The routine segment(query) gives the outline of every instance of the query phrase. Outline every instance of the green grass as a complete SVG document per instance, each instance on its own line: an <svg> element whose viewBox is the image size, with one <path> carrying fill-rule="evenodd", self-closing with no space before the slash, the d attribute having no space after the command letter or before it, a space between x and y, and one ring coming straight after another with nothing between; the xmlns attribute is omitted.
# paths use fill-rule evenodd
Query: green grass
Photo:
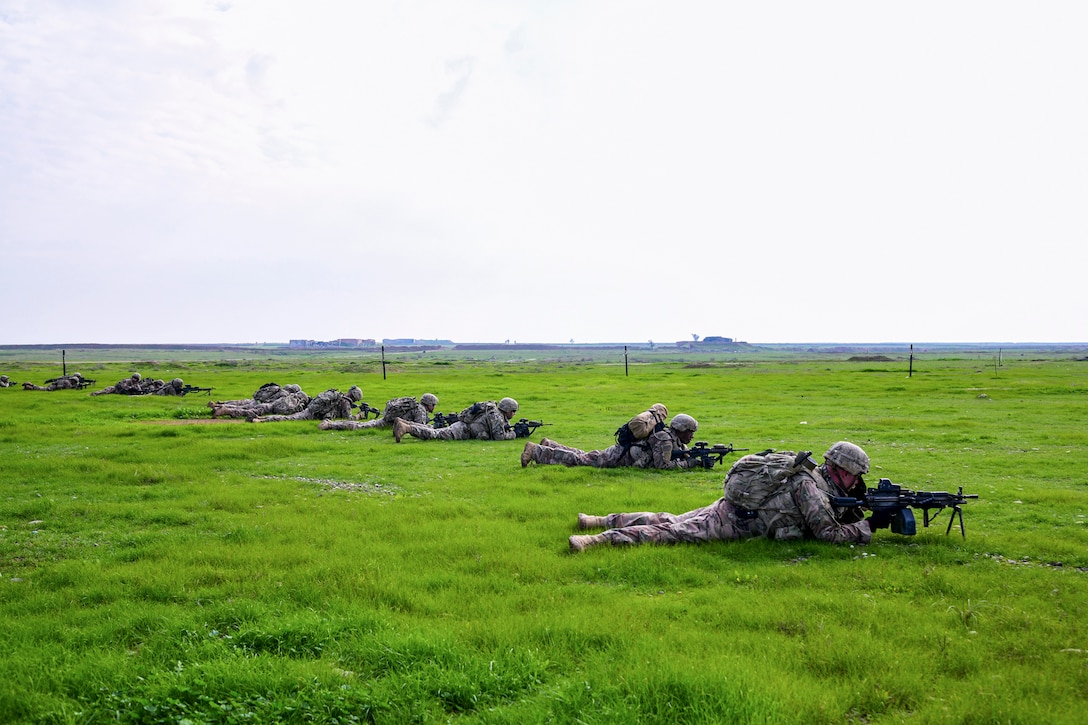
<svg viewBox="0 0 1088 725"><path fill-rule="evenodd" d="M991 362L954 357L917 360L910 379L903 364L792 356L771 360L655 361L625 369L613 361L397 360L383 380L380 365L326 358L99 364L82 372L106 386L134 371L214 389L214 399L245 398L264 382L299 383L310 394L359 383L371 405L402 394L437 393L443 412L508 394L521 401L523 415L553 424L536 432L581 447L606 447L620 422L658 400L701 421L697 438L740 447L823 450L836 439L854 440L873 456L872 486L881 475L909 487L980 494L966 508L967 538L944 534L948 514L911 539L880 531L870 547L758 541L675 547L600 548L572 556L565 545L579 511L689 510L717 499L724 470L677 472L519 467L521 442L393 441L389 432L318 431L316 423L190 423L206 414L207 395L177 399L0 390L0 722L94 723L265 722L698 723L1079 722L1088 692L1088 484L1084 475L1087 362L1058 357ZM50 365L22 361L11 377L39 382L56 373Z"/></svg>

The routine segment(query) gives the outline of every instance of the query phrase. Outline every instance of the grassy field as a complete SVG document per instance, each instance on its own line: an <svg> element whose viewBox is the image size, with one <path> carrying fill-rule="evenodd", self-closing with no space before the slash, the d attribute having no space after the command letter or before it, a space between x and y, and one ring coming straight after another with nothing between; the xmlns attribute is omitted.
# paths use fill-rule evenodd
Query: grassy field
<svg viewBox="0 0 1088 725"><path fill-rule="evenodd" d="M374 355L195 359L163 353L154 360L67 362L103 387L135 372L214 389L212 399L247 398L264 382L299 383L309 394L359 384L372 406L399 395L438 394L442 412L509 394L521 401L521 415L551 423L536 433L583 448L606 447L619 423L657 401L700 420L698 439L744 447L823 451L837 439L865 446L875 464L867 482L886 477L909 488L978 493L965 510L967 536L945 535L948 514L910 538L879 531L869 547L758 541L675 547L597 548L576 556L566 550L577 513L646 510L683 512L719 497L724 469L672 472L520 467L521 442L394 441L388 432L319 431L315 422L260 424L206 421L208 396L140 397L0 389L0 722L67 723L299 722L666 723L1080 723L1088 696L1088 488L1083 463L1088 452L1088 361L1060 355L925 357L908 378L906 361L847 361L844 356L701 356L638 360L626 374L622 358L486 359L417 355L392 358L384 374ZM39 383L58 374L57 363L8 358L0 372Z"/></svg>

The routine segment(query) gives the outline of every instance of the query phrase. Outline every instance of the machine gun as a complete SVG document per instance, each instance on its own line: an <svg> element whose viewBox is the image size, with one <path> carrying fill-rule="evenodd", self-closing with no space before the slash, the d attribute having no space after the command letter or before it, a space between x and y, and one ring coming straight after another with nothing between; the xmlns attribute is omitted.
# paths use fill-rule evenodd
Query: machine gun
<svg viewBox="0 0 1088 725"><path fill-rule="evenodd" d="M445 428L459 421L458 413L450 413L444 414L440 412L435 414L433 419L429 421L435 429Z"/></svg>
<svg viewBox="0 0 1088 725"><path fill-rule="evenodd" d="M686 450L674 449L671 456L672 460L684 459L682 460L698 459L700 468L712 469L715 463L722 463L725 456L736 451L748 451L748 448L736 448L731 444L716 444L710 447L706 441L697 441L692 448Z"/></svg>
<svg viewBox="0 0 1088 725"><path fill-rule="evenodd" d="M351 417L355 419L367 420L370 413L373 413L375 418L381 417L382 411L374 407L371 407L366 401L362 401L357 404L353 402L351 405L352 409L358 408L360 412Z"/></svg>
<svg viewBox="0 0 1088 725"><path fill-rule="evenodd" d="M195 393L206 392L210 398L210 392L214 389L210 387L199 387L186 384L183 387L180 392L180 395L186 395L190 393Z"/></svg>
<svg viewBox="0 0 1088 725"><path fill-rule="evenodd" d="M916 535L916 523L912 508L923 509L923 521L926 528L946 508L951 508L951 515L946 532L947 536L958 517L962 537L966 537L961 505L969 499L978 499L978 494L964 494L962 485L956 493L915 491L904 489L885 478L880 478L877 488L868 488L863 500L850 497L831 497L832 505L842 507L864 507L872 510L872 516L869 520L872 529L890 527L893 533L909 536Z"/></svg>
<svg viewBox="0 0 1088 725"><path fill-rule="evenodd" d="M536 420L531 420L522 418L512 426L517 438L528 437L532 435L538 427L549 424Z"/></svg>

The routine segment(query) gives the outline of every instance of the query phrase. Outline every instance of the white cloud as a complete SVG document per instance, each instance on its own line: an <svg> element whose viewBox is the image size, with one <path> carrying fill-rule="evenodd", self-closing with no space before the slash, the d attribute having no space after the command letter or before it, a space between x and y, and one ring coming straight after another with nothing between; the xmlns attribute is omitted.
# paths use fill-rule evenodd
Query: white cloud
<svg viewBox="0 0 1088 725"><path fill-rule="evenodd" d="M0 0L0 249L21 274L0 290L0 306L20 313L5 331L6 342L151 342L414 336L528 341L686 339L693 330L753 340L1084 340L1078 267L1088 224L1081 208L1088 189L1088 99L1080 88L1088 67L1082 4L922 3L501 2L305 3L265 0L204 3L157 0L86 4ZM35 292L53 286L61 270L90 312L77 325L65 319L62 302ZM632 315L625 304L644 289L662 300ZM480 300L451 298L479 279ZM120 315L147 317L143 324L116 326Z"/></svg>

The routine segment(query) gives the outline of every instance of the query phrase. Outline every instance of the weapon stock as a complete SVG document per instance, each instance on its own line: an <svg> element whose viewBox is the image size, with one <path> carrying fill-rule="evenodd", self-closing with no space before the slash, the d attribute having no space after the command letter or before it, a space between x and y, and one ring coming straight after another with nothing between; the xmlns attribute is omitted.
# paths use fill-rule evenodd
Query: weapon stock
<svg viewBox="0 0 1088 725"><path fill-rule="evenodd" d="M970 499L978 499L978 494L964 494L961 485L956 493L913 491L892 483L890 479L881 478L876 488L868 488L864 500L848 497L831 497L832 506L869 508L873 515L869 523L879 529L889 525L893 533L909 536L916 535L916 522L912 508L923 509L923 526L928 527L946 507L952 510L946 533L950 533L952 525L958 520L963 538L965 534L962 505Z"/></svg>

